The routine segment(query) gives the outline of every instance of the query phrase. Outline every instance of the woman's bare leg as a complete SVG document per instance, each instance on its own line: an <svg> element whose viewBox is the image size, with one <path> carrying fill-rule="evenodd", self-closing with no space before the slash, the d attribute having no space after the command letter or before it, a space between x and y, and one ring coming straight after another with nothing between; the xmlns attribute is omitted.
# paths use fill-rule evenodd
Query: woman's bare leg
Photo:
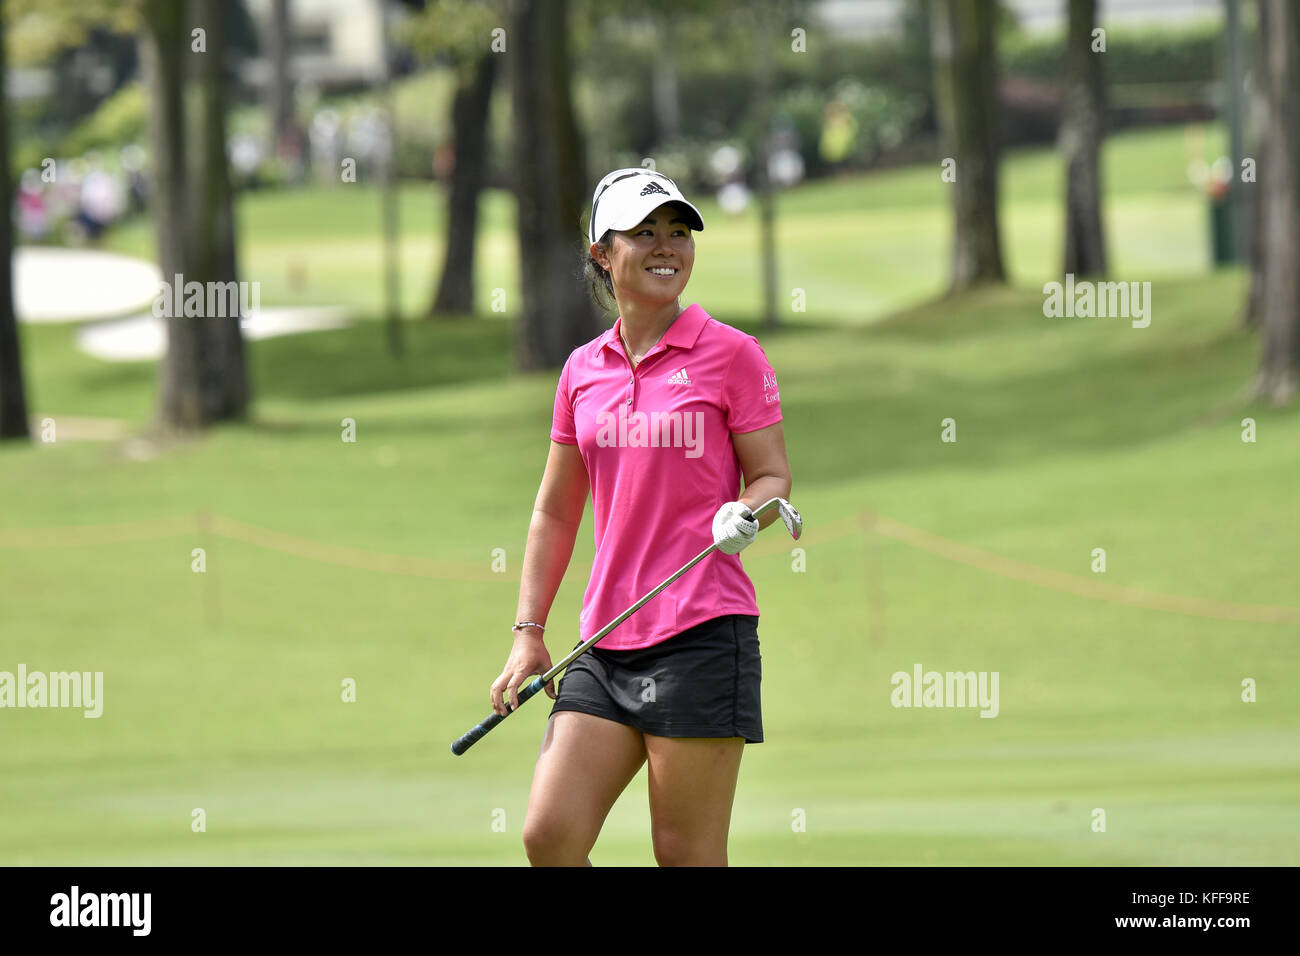
<svg viewBox="0 0 1300 956"><path fill-rule="evenodd" d="M548 723L535 770L523 832L523 841L531 865L590 865L588 855L613 804L644 763L646 755L641 733L626 725L584 713L561 710Z"/></svg>
<svg viewBox="0 0 1300 956"><path fill-rule="evenodd" d="M669 738L645 734L644 740L649 766L649 795L655 857L661 866L727 866L727 843L733 802L745 738Z"/></svg>

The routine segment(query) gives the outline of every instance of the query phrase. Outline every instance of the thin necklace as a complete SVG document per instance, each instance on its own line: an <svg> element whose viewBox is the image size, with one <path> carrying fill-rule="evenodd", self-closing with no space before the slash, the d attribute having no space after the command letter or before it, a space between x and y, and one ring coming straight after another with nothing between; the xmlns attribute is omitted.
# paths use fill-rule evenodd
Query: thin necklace
<svg viewBox="0 0 1300 956"><path fill-rule="evenodd" d="M621 340L634 365L638 364L640 359L642 359L646 353L633 353L627 341L620 323L619 333Z"/></svg>
<svg viewBox="0 0 1300 956"><path fill-rule="evenodd" d="M620 327L620 337L624 345L626 350L635 365L646 353L634 353L631 349Z"/></svg>

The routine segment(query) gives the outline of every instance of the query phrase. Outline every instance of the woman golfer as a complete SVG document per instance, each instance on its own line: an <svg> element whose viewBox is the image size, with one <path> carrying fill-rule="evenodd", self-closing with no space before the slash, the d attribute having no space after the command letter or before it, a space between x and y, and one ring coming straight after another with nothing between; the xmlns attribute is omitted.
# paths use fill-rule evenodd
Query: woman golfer
<svg viewBox="0 0 1300 956"><path fill-rule="evenodd" d="M660 865L726 865L730 818L743 747L763 740L760 700L761 669L755 592L738 555L760 528L747 509L792 490L776 377L755 337L712 319L699 305L679 305L695 260L693 232L704 229L702 217L668 177L647 168L612 171L599 182L593 197L586 273L597 297L612 296L619 314L612 328L571 353L558 380L548 458L529 527L512 651L490 691L495 714L518 705L517 688L552 666L542 632L571 555L589 491L592 500L596 554L580 617L581 643L713 542L720 547L574 662L548 694L555 700L536 765L522 837L533 865L585 865L612 804L647 760L654 857Z"/></svg>

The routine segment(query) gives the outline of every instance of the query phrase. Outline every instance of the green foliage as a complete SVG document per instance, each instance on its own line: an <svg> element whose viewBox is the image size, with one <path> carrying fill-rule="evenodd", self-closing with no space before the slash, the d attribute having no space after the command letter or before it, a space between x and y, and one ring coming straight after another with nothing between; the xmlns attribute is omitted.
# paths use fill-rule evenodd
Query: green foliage
<svg viewBox="0 0 1300 956"><path fill-rule="evenodd" d="M1178 83L1209 83L1218 80L1222 74L1223 33L1221 24L1215 20L1189 24L1143 28L1114 28L1106 30L1106 51L1103 56L1103 73L1107 84ZM1064 31L1048 34L1020 34L1001 39L998 53L1001 67L1005 72L1055 82L1060 80L1066 40Z"/></svg>
<svg viewBox="0 0 1300 956"><path fill-rule="evenodd" d="M32 136L25 136L20 138L16 136L11 153L11 173L16 181L25 170L34 168L39 169L43 160L48 157L54 157L59 151L51 147L50 141L44 138Z"/></svg>
<svg viewBox="0 0 1300 956"><path fill-rule="evenodd" d="M61 151L63 155L73 156L80 155L90 149L117 148L133 142L144 143L148 118L148 93L142 84L134 83L123 87L110 96L66 137Z"/></svg>
<svg viewBox="0 0 1300 956"><path fill-rule="evenodd" d="M103 29L117 33L130 34L140 27L141 0L8 0L4 4L4 15L8 26L7 37L11 68L45 64L63 50L84 46L92 30Z"/></svg>
<svg viewBox="0 0 1300 956"><path fill-rule="evenodd" d="M433 0L422 10L407 18L395 37L396 41L408 47L425 63L450 62L460 70L469 71L477 57L489 52L494 28L507 28L507 18L499 3L480 0Z"/></svg>
<svg viewBox="0 0 1300 956"><path fill-rule="evenodd" d="M774 104L773 117L775 125L790 124L796 130L807 176L817 176L831 166L866 167L884 150L896 147L912 132L925 110L925 99L920 93L904 93L888 86L867 85L854 78L845 78L826 91L809 86L797 87L781 95Z"/></svg>
<svg viewBox="0 0 1300 956"><path fill-rule="evenodd" d="M423 71L392 81L392 95L395 114L397 147L397 172L400 177L431 179L434 152L451 139L451 105L455 90L456 73L453 69L442 67ZM358 94L333 98L321 104L337 110L345 126L351 124L362 111L380 108L381 96L373 89Z"/></svg>
<svg viewBox="0 0 1300 956"><path fill-rule="evenodd" d="M653 109L652 79L655 59L662 56L666 35L658 19L610 17L597 23L591 48L578 58L577 102L583 128L598 131L596 145L612 144L619 155L655 156L657 164L666 153L685 163L695 182L708 182L707 154L724 141L753 151L755 73L741 64L752 63L759 54L757 37L744 16L724 17L703 9L679 15L672 33L682 109L680 136L671 143L660 142ZM766 33L761 52L770 66L774 121L795 127L807 175L817 176L829 166L820 153L826 106L837 97L845 101L856 128L845 161L854 164L868 163L881 149L909 134L928 115L931 80L928 62L928 24L922 8L906 7L903 37L849 43L821 29L804 11L786 10ZM794 52L790 34L796 26L806 31L806 52Z"/></svg>
<svg viewBox="0 0 1300 956"><path fill-rule="evenodd" d="M429 179L432 175L433 156L437 148L451 139L451 108L455 78L451 70L436 70L410 77L394 85L393 96L396 126L398 175Z"/></svg>

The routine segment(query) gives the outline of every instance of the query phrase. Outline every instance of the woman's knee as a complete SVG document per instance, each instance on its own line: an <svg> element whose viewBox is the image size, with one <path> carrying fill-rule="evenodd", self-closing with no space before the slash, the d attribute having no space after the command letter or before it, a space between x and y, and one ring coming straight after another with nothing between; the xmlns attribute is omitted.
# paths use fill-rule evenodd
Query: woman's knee
<svg viewBox="0 0 1300 956"><path fill-rule="evenodd" d="M720 841L687 833L679 829L668 827L658 827L653 830L653 845L656 861L660 867L679 866L727 866L726 838Z"/></svg>
<svg viewBox="0 0 1300 956"><path fill-rule="evenodd" d="M587 857L595 841L580 822L551 816L537 815L528 817L525 822L522 835L525 850L531 865L588 865Z"/></svg>

